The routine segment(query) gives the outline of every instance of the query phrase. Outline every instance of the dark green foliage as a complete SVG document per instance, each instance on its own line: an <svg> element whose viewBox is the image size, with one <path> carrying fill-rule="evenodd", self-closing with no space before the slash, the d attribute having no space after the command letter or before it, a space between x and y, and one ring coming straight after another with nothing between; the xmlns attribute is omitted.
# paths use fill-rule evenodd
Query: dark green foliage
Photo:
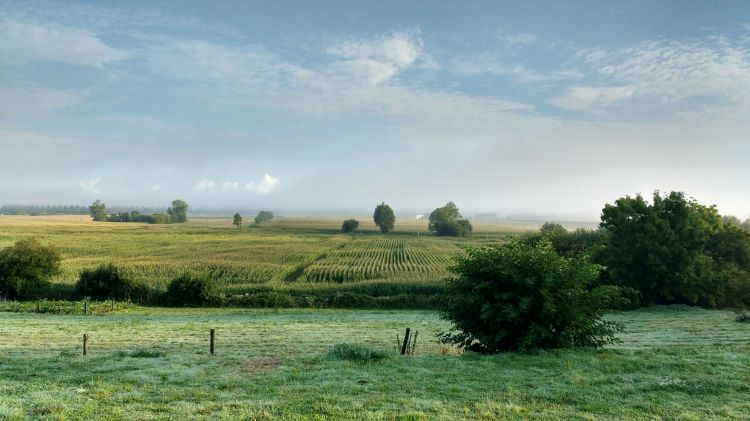
<svg viewBox="0 0 750 421"><path fill-rule="evenodd" d="M117 267L112 264L106 264L98 267L92 270L85 270L81 273L78 281L75 287L75 295L78 297L86 297L98 300L113 298L120 300L143 297L149 295L148 288L144 285L136 282L126 277Z"/></svg>
<svg viewBox="0 0 750 421"><path fill-rule="evenodd" d="M334 345L334 346L330 353L331 357L337 359L342 360L357 361L364 362L381 360L390 356L387 352L380 350L376 350L361 344L350 344L344 343Z"/></svg>
<svg viewBox="0 0 750 421"><path fill-rule="evenodd" d="M601 226L605 231L602 245L596 255L597 262L607 267L606 281L640 291L644 305L678 303L714 305L720 292L712 275L712 259L704 253L712 236L721 228L722 222L715 207L706 207L686 198L684 193L676 192L663 196L656 192L653 196L653 203L649 204L642 196L619 198L614 205L607 204L603 210Z"/></svg>
<svg viewBox="0 0 750 421"><path fill-rule="evenodd" d="M255 224L259 226L262 222L273 220L274 216L273 212L267 211L260 211L256 217L255 218Z"/></svg>
<svg viewBox="0 0 750 421"><path fill-rule="evenodd" d="M31 299L44 297L49 293L50 285L49 277L59 273L61 257L59 253L52 245L44 246L34 238L17 241L14 246L0 250L0 296L11 299Z"/></svg>
<svg viewBox="0 0 750 421"><path fill-rule="evenodd" d="M373 219L375 223L383 233L386 233L392 231L395 225L395 215L391 207L383 202L380 205L376 206L373 216Z"/></svg>
<svg viewBox="0 0 750 421"><path fill-rule="evenodd" d="M91 216L92 216L94 221L107 221L107 214L106 205L98 199L91 204L89 208Z"/></svg>
<svg viewBox="0 0 750 421"><path fill-rule="evenodd" d="M182 223L187 222L187 216L188 204L182 200L178 199L173 201L171 206L167 210L167 214L169 215L171 223Z"/></svg>
<svg viewBox="0 0 750 421"><path fill-rule="evenodd" d="M239 213L235 213L233 217L233 225L235 225L238 229L241 228L243 220L243 218Z"/></svg>
<svg viewBox="0 0 750 421"><path fill-rule="evenodd" d="M743 270L750 270L750 233L745 231L737 225L724 225L721 229L713 232L706 247L706 252L714 261L717 264L723 265L728 264L735 264L739 268Z"/></svg>
<svg viewBox="0 0 750 421"><path fill-rule="evenodd" d="M161 351L141 349L138 349L130 352L120 351L113 354L115 357L122 358L161 358L165 356L165 352Z"/></svg>
<svg viewBox="0 0 750 421"><path fill-rule="evenodd" d="M435 209L430 215L428 229L440 236L466 237L470 235L472 230L472 226L468 220L463 219L456 205L452 202L448 202L445 206Z"/></svg>
<svg viewBox="0 0 750 421"><path fill-rule="evenodd" d="M351 233L357 230L359 226L359 222L355 219L348 219L343 222L342 227L342 231L346 233Z"/></svg>
<svg viewBox="0 0 750 421"><path fill-rule="evenodd" d="M535 245L545 238L551 242L553 248L561 255L565 257L574 257L585 253L589 253L593 250L594 246L600 242L602 234L602 230L593 230L582 228L578 228L571 232L560 225L555 223L546 223L536 232L526 233L521 236L521 241L529 245Z"/></svg>
<svg viewBox="0 0 750 421"><path fill-rule="evenodd" d="M171 281L166 292L166 300L172 305L195 306L210 304L218 304L221 298L220 290L217 282L212 278L198 274L185 273L181 276Z"/></svg>
<svg viewBox="0 0 750 421"><path fill-rule="evenodd" d="M449 299L446 309L441 313L443 318L453 323L453 331L441 334L441 341L469 350L485 353L545 348L598 347L613 342L620 326L600 319L605 310L622 301L621 290L613 286L593 287L602 268L583 258L567 259L556 253L547 240L531 247L517 240L507 244L467 249L465 256L459 256L453 270L458 277L449 281L447 294Z"/></svg>

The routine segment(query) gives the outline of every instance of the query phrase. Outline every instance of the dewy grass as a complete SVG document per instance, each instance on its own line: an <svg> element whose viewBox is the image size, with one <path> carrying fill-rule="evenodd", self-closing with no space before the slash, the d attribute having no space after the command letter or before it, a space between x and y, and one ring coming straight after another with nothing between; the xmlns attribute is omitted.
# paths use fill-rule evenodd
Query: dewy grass
<svg viewBox="0 0 750 421"><path fill-rule="evenodd" d="M619 345L601 350L568 350L519 354L443 356L444 350L432 334L450 327L433 311L175 309L145 308L94 316L0 312L0 419L238 419L657 419L745 419L750 412L750 324L735 323L732 311L686 310L667 308L611 314L606 317L623 322L628 330ZM392 356L370 364L329 357L336 344L357 344L375 350L388 350ZM396 338L407 327L420 332L416 356L396 355ZM216 355L209 354L209 329L216 329ZM88 357L81 356L81 336L89 334Z"/></svg>

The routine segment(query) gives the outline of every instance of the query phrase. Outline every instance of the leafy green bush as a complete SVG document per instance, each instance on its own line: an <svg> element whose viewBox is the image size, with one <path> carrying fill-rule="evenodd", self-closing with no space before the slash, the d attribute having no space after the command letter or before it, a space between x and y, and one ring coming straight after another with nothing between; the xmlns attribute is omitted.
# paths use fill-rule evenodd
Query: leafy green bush
<svg viewBox="0 0 750 421"><path fill-rule="evenodd" d="M144 285L126 277L114 264L101 265L93 270L89 269L82 271L75 287L75 294L79 297L87 297L98 300L102 300L111 298L120 299L126 299L138 297L142 297L148 295L148 288Z"/></svg>
<svg viewBox="0 0 750 421"><path fill-rule="evenodd" d="M203 275L186 273L171 281L166 292L166 301L173 305L181 305L186 306L195 305L218 304L221 298L220 289L217 282L212 278Z"/></svg>
<svg viewBox="0 0 750 421"><path fill-rule="evenodd" d="M273 212L267 211L260 211L256 217L255 218L255 225L259 225L263 222L273 220L274 216Z"/></svg>
<svg viewBox="0 0 750 421"><path fill-rule="evenodd" d="M598 278L600 267L583 258L566 259L557 254L548 241L542 241L534 247L515 241L507 244L467 249L466 256L459 256L453 271L459 276L449 282L448 291L449 301L441 316L453 323L453 330L442 334L440 338L443 343L453 344L468 350L487 353L545 348L598 347L614 341L619 325L601 319L605 309L622 299L620 288L610 286L590 288Z"/></svg>
<svg viewBox="0 0 750 421"><path fill-rule="evenodd" d="M0 250L0 296L10 299L31 299L44 297L48 293L50 286L49 278L60 272L60 262L61 258L59 253L52 245L44 246L34 238L17 241L14 246Z"/></svg>
<svg viewBox="0 0 750 421"><path fill-rule="evenodd" d="M343 344L335 344L330 354L333 358L342 360L357 361L364 362L381 360L390 356L387 352L380 350L373 349L364 345L343 343Z"/></svg>
<svg viewBox="0 0 750 421"><path fill-rule="evenodd" d="M353 232L357 230L359 226L359 222L355 219L348 219L343 222L342 227L342 231L345 233L349 233Z"/></svg>

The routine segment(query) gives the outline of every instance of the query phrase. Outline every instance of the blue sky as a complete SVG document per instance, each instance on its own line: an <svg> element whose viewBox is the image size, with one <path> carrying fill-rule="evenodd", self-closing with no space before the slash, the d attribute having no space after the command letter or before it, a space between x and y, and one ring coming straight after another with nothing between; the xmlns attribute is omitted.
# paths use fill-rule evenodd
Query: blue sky
<svg viewBox="0 0 750 421"><path fill-rule="evenodd" d="M681 190L728 213L750 218L750 141L750 4L746 2L410 2L181 2L0 2L0 203L88 203L99 197L109 204L163 205L180 196L196 207L281 209L290 211L367 210L383 200L404 211L426 211L453 199L466 212L535 213L596 217L603 204L626 194Z"/></svg>

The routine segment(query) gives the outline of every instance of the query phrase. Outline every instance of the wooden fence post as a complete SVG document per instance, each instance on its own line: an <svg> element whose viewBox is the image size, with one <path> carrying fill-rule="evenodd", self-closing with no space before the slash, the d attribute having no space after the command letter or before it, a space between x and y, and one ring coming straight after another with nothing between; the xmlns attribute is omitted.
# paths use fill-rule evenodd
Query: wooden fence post
<svg viewBox="0 0 750 421"><path fill-rule="evenodd" d="M402 355L406 354L408 343L409 345L410 328L407 327L405 332L405 336L403 342L401 350L401 355Z"/></svg>
<svg viewBox="0 0 750 421"><path fill-rule="evenodd" d="M113 296L111 304L111 311L114 311L115 309L115 299Z"/></svg>
<svg viewBox="0 0 750 421"><path fill-rule="evenodd" d="M83 356L86 356L87 354L87 348L88 336L89 335L85 334L83 336Z"/></svg>
<svg viewBox="0 0 750 421"><path fill-rule="evenodd" d="M210 353L211 355L215 355L215 329L211 328L213 329L210 329Z"/></svg>
<svg viewBox="0 0 750 421"><path fill-rule="evenodd" d="M88 315L88 306L87 301L84 301L84 315Z"/></svg>

